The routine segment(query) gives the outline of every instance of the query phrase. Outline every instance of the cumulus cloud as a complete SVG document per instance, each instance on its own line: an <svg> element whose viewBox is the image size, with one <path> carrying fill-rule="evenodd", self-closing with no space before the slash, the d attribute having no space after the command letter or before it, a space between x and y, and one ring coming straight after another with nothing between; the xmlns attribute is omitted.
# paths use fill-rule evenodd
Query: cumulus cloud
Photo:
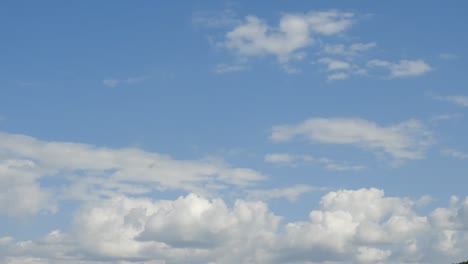
<svg viewBox="0 0 468 264"><path fill-rule="evenodd" d="M398 78L415 76L419 76L427 73L432 70L433 70L431 66L422 60L401 60L396 63L383 60L370 60L367 64L371 67L375 68L376 67L380 67L389 70L391 78Z"/></svg>
<svg viewBox="0 0 468 264"><path fill-rule="evenodd" d="M3 263L60 263L68 264L139 263L250 263L278 264L283 263L449 263L463 259L468 241L468 197L463 200L453 196L448 207L440 207L425 215L418 213L414 208L420 202L407 198L386 196L382 189L333 190L322 197L318 208L311 211L308 220L281 223L282 218L271 211L264 202L237 200L230 206L220 199L209 199L193 194L182 196L175 200L154 200L143 198L116 197L84 205L76 212L70 232L53 231L39 241L15 241L7 237L0 260Z"/></svg>
<svg viewBox="0 0 468 264"><path fill-rule="evenodd" d="M432 140L429 132L422 123L416 120L409 120L395 125L387 126L381 126L373 122L364 119L354 118L311 118L299 124L276 126L272 128L271 139L276 142L282 142L289 141L295 138L303 138L309 141L330 144L343 144L354 145L377 152L383 152L397 159L420 159L424 157L425 150Z"/></svg>
<svg viewBox="0 0 468 264"><path fill-rule="evenodd" d="M363 170L367 167L360 165L351 165L347 163L339 163L331 159L327 158L320 158L314 157L310 155L295 155L287 153L271 153L265 155L264 160L265 162L270 163L282 165L296 166L302 164L318 164L323 165L325 169L331 170L342 171L354 171Z"/></svg>
<svg viewBox="0 0 468 264"><path fill-rule="evenodd" d="M267 177L251 169L233 167L219 159L187 160L178 160L165 155L134 148L112 149L77 143L61 142L49 142L22 135L0 133L0 213L10 215L35 214L43 210L54 211L51 190L41 188L39 182L46 177L63 182L61 189L54 189L55 193L59 198L80 199L95 199L123 194L131 195L148 193L154 190L184 190L200 193L216 191L209 186L217 186L222 189L231 186L249 186Z"/></svg>
<svg viewBox="0 0 468 264"><path fill-rule="evenodd" d="M345 13L332 10L333 11L313 12L306 14L286 14L282 16L277 27L271 26L256 16L250 16L246 17L245 21L226 34L225 40L223 45L227 48L232 50L243 56L249 57L251 56L272 55L276 57L280 63L285 63L292 59L302 58L303 55L300 50L313 44L315 35L333 35L344 31L352 25L354 17L353 13Z"/></svg>

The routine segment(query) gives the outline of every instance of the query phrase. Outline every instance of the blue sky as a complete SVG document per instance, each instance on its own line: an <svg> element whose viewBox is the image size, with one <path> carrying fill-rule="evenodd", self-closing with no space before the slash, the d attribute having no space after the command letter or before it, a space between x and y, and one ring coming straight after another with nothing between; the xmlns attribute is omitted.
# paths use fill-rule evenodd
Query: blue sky
<svg viewBox="0 0 468 264"><path fill-rule="evenodd" d="M0 100L0 262L5 263L88 263L311 263L450 263L466 259L468 229L466 179L468 152L466 116L468 107L467 66L466 2L398 1L387 2L291 1L256 2L242 1L141 2L121 1L3 1L0 10L1 53Z"/></svg>

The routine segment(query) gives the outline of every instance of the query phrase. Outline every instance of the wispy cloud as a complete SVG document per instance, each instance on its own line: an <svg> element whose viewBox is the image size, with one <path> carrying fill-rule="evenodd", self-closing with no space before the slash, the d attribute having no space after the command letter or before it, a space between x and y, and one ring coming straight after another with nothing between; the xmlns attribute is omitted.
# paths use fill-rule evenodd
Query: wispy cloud
<svg viewBox="0 0 468 264"><path fill-rule="evenodd" d="M219 64L214 68L214 72L218 74L221 74L233 72L243 71L249 68L245 65L241 64Z"/></svg>
<svg viewBox="0 0 468 264"><path fill-rule="evenodd" d="M303 164L318 164L322 165L325 169L329 170L342 171L356 171L365 170L367 167L360 165L351 165L347 163L340 163L328 158L319 158L309 155L297 155L286 153L272 153L265 155L264 160L266 162L275 164L293 166L297 166Z"/></svg>
<svg viewBox="0 0 468 264"><path fill-rule="evenodd" d="M285 198L291 202L296 201L300 195L316 190L316 188L312 186L308 185L295 185L295 186L284 188L278 188L262 190L253 190L248 192L248 198L256 200L261 200L265 201L267 200Z"/></svg>
<svg viewBox="0 0 468 264"><path fill-rule="evenodd" d="M299 124L276 126L272 128L271 139L276 142L282 142L289 141L295 138L303 138L315 142L330 144L344 144L357 146L374 151L383 152L397 159L419 159L423 158L427 147L432 143L431 133L427 130L421 122L416 120L409 120L395 125L387 126L380 126L373 122L364 119L354 118L311 118Z"/></svg>
<svg viewBox="0 0 468 264"><path fill-rule="evenodd" d="M461 106L466 107L468 107L468 96L458 95L452 95L448 96L433 96L433 98L438 100L445 101Z"/></svg>
<svg viewBox="0 0 468 264"><path fill-rule="evenodd" d="M429 72L434 69L423 60L401 60L396 63L384 60L371 60L367 63L369 67L379 67L387 69L390 73L389 78L401 78L406 77L419 76Z"/></svg>
<svg viewBox="0 0 468 264"><path fill-rule="evenodd" d="M374 42L369 42L371 43L355 43L348 46L347 46L343 44L325 44L322 48L322 52L327 54L344 56L351 57L359 55L363 52L374 48L378 45Z"/></svg>
<svg viewBox="0 0 468 264"><path fill-rule="evenodd" d="M460 56L452 53L441 53L440 55L439 53L439 58L440 58L444 60L455 60L460 58Z"/></svg>
<svg viewBox="0 0 468 264"><path fill-rule="evenodd" d="M458 150L447 148L441 151L443 155L453 157L459 159L468 159L468 153L463 152Z"/></svg>
<svg viewBox="0 0 468 264"><path fill-rule="evenodd" d="M124 79L111 78L102 80L102 84L108 87L109 87L113 88L123 84L135 84L143 82L151 78L150 76L146 75L143 76L131 77Z"/></svg>
<svg viewBox="0 0 468 264"><path fill-rule="evenodd" d="M197 11L193 13L192 17L192 21L193 25L201 27L212 28L220 28L231 27L240 24L242 21L237 15L234 9L230 7L228 7L221 11Z"/></svg>
<svg viewBox="0 0 468 264"><path fill-rule="evenodd" d="M436 115L432 117L431 118L432 121L445 121L450 120L459 119L463 117L463 114L459 113L456 113L452 114L444 114Z"/></svg>

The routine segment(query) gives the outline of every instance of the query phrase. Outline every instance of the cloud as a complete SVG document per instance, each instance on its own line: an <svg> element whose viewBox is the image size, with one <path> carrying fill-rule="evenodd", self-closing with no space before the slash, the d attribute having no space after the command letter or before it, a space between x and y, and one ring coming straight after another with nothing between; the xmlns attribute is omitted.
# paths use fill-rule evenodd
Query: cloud
<svg viewBox="0 0 468 264"><path fill-rule="evenodd" d="M63 142L49 142L22 135L4 133L0 132L0 213L9 215L34 214L44 210L49 211L54 211L53 195L63 199L76 199L80 200L95 199L124 194L131 195L148 193L155 190L183 190L200 193L216 192L217 188L240 187L249 186L267 177L251 169L232 167L221 159L181 160L174 159L166 155L134 148L112 149L77 143ZM48 189L41 188L39 182L45 178L53 179L64 183ZM17 205L12 208L11 204Z"/></svg>
<svg viewBox="0 0 468 264"><path fill-rule="evenodd" d="M434 98L438 100L445 101L458 105L464 107L468 107L468 96L457 95L454 95L450 96L434 96Z"/></svg>
<svg viewBox="0 0 468 264"><path fill-rule="evenodd" d="M344 80L349 78L349 74L348 73L340 72L341 73L336 73L328 74L327 76L327 80L331 81L338 80Z"/></svg>
<svg viewBox="0 0 468 264"><path fill-rule="evenodd" d="M344 31L352 25L354 17L353 13L345 13L332 10L333 11L313 12L306 14L285 14L281 17L278 27L273 27L268 25L262 20L255 16L249 16L245 18L245 21L226 34L223 45L227 48L234 51L239 55L248 57L255 56L272 55L276 57L280 63L285 63L292 59L299 59L305 56L299 51L304 48L313 45L315 40L314 35L333 35Z"/></svg>
<svg viewBox="0 0 468 264"><path fill-rule="evenodd" d="M441 151L443 155L453 157L459 159L468 159L468 153L464 153L464 152L453 149L448 148Z"/></svg>
<svg viewBox="0 0 468 264"><path fill-rule="evenodd" d="M52 231L43 238L35 241L18 241L6 238L0 257L2 263L94 264L115 263L168 263L172 264L185 263L261 263L265 264L294 263L429 263L452 263L464 258L468 241L468 197L463 200L453 195L447 208L441 207L422 215L415 208L419 202L405 197L386 196L383 190L371 188L365 189L332 191L322 196L318 207L313 205L307 220L281 223L282 218L271 211L264 202L237 200L230 206L219 198L209 199L193 194L182 196L174 200L154 200L147 198L116 197L83 205L75 214L70 232Z"/></svg>
<svg viewBox="0 0 468 264"><path fill-rule="evenodd" d="M124 79L119 79L111 78L102 80L102 84L108 87L109 87L113 88L122 84L135 84L140 83L150 78L150 76L139 76L137 77L132 77Z"/></svg>
<svg viewBox="0 0 468 264"><path fill-rule="evenodd" d="M219 64L214 68L214 72L218 74L222 74L226 73L242 71L247 69L248 68L244 65L240 64L235 64L231 65L227 64Z"/></svg>
<svg viewBox="0 0 468 264"><path fill-rule="evenodd" d="M380 126L373 122L364 119L354 118L311 118L299 124L276 126L272 128L271 139L276 142L282 142L289 141L298 137L314 142L332 144L353 145L376 152L382 152L387 154L396 159L420 159L424 157L425 151L432 141L429 131L424 127L422 123L416 120L410 120L391 126Z"/></svg>
<svg viewBox="0 0 468 264"><path fill-rule="evenodd" d="M299 164L304 164L312 163L319 164L323 165L325 169L329 170L342 171L357 171L366 169L366 167L361 165L350 165L345 163L341 164L333 160L326 158L318 158L308 155L294 155L286 153L272 153L265 155L264 160L266 162L275 164L284 165L296 166Z"/></svg>
<svg viewBox="0 0 468 264"><path fill-rule="evenodd" d="M318 60L318 62L326 65L328 71L347 70L351 68L351 66L348 62L334 59L328 58L322 58Z"/></svg>
<svg viewBox="0 0 468 264"><path fill-rule="evenodd" d="M262 200L264 201L274 199L285 198L291 202L296 201L300 195L310 192L316 189L315 187L307 185L295 185L295 186L284 188L278 188L262 190L255 190L249 191L248 197L255 200Z"/></svg>
<svg viewBox="0 0 468 264"><path fill-rule="evenodd" d="M431 118L432 121L442 121L458 119L463 118L463 114L457 113L453 113L455 114L444 114L436 115L432 117Z"/></svg>
<svg viewBox="0 0 468 264"><path fill-rule="evenodd" d="M377 46L378 45L374 42L369 42L371 43L355 43L348 46L346 46L342 44L327 44L323 46L322 51L323 52L328 54L345 56L349 57L356 56L363 52L371 49Z"/></svg>
<svg viewBox="0 0 468 264"><path fill-rule="evenodd" d="M211 28L221 28L238 25L242 22L237 16L235 11L232 7L228 7L221 11L198 11L193 13L192 19L192 23L196 26Z"/></svg>
<svg viewBox="0 0 468 264"><path fill-rule="evenodd" d="M37 175L35 174L41 170L37 163L30 160L18 159L2 159L0 155L0 215L5 215L11 217L24 217L36 214L40 212L56 212L56 206L52 195L49 191L42 189L36 181Z"/></svg>
<svg viewBox="0 0 468 264"><path fill-rule="evenodd" d="M401 60L397 63L395 63L383 60L370 60L367 64L371 67L376 68L374 67L379 67L387 69L391 72L389 77L394 78L410 77L415 76L419 76L427 73L432 70L433 70L431 66L422 60Z"/></svg>
<svg viewBox="0 0 468 264"><path fill-rule="evenodd" d="M460 58L460 56L455 54L449 53L441 53L440 55L439 53L439 58L443 59L444 60L455 60Z"/></svg>

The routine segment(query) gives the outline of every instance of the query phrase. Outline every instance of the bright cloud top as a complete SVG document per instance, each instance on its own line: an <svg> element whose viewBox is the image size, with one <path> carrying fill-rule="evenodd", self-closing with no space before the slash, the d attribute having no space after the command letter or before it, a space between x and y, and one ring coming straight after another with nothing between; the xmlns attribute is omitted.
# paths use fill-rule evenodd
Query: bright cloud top
<svg viewBox="0 0 468 264"><path fill-rule="evenodd" d="M27 260L33 263L95 264L94 260L110 260L114 263L228 263L261 263L265 264L290 263L443 263L447 260L463 257L463 248L467 241L468 229L467 222L468 198L463 201L453 196L449 207L436 209L427 215L418 214L415 209L425 199L417 200L385 196L383 191L378 189L360 189L356 190L342 190L330 192L322 197L319 208L310 212L309 220L281 223L282 217L274 214L264 202L237 200L231 207L220 199L208 199L192 194L173 200L153 200L146 198L117 197L83 205L75 215L72 230L68 233L53 231L40 241L16 241L9 237L1 238L4 254L2 263L16 263Z"/></svg>
<svg viewBox="0 0 468 264"><path fill-rule="evenodd" d="M314 142L333 144L345 144L354 145L377 152L383 152L397 159L420 159L424 157L425 150L431 143L431 139L430 132L426 129L422 123L416 120L411 120L390 126L381 126L373 122L364 119L352 118L312 118L296 125L288 125L276 126L272 128L271 139L276 142L285 142L299 137Z"/></svg>

